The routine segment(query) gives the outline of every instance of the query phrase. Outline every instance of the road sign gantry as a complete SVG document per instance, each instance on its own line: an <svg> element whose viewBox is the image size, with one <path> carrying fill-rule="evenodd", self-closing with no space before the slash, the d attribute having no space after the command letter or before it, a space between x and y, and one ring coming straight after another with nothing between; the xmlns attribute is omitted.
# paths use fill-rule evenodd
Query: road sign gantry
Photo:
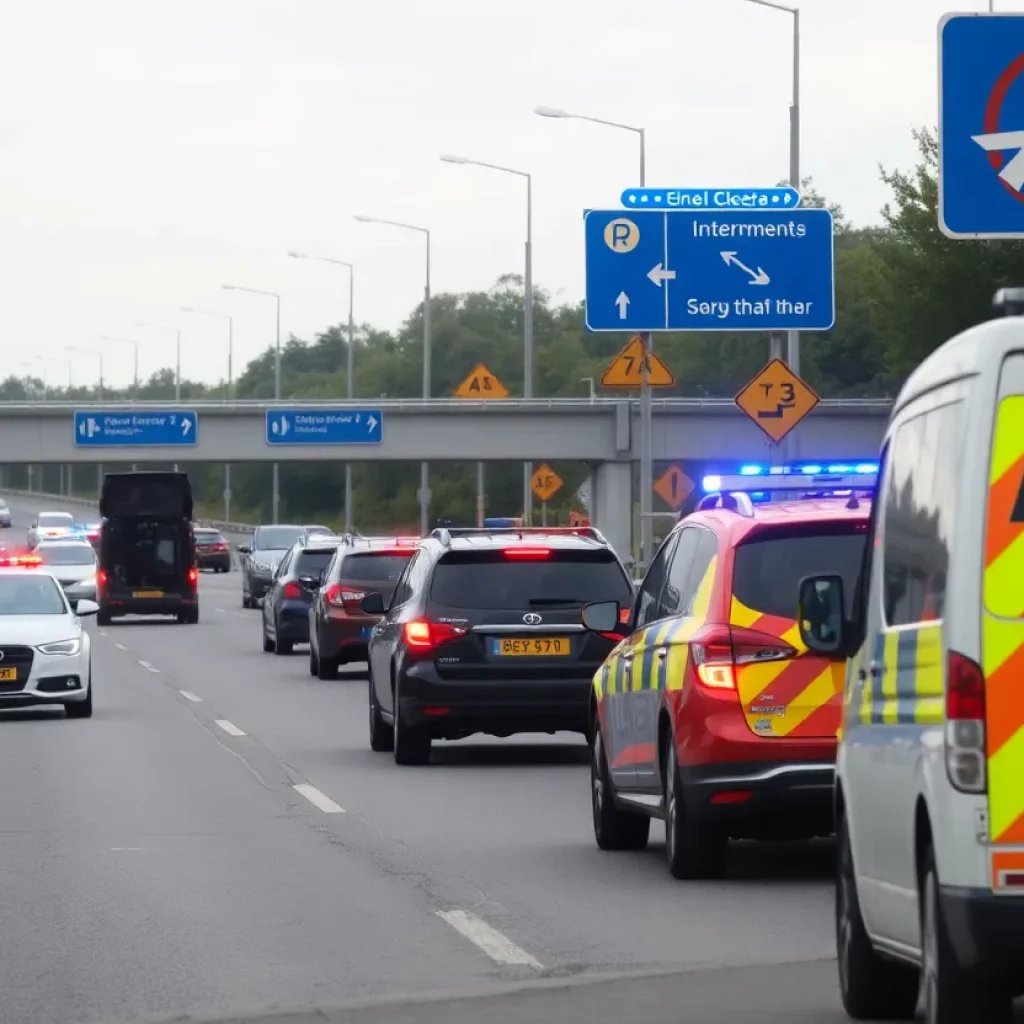
<svg viewBox="0 0 1024 1024"><path fill-rule="evenodd" d="M819 331L831 329L835 321L833 219L828 209L804 208L786 211L592 210L585 215L586 261L586 325L590 331Z"/></svg>

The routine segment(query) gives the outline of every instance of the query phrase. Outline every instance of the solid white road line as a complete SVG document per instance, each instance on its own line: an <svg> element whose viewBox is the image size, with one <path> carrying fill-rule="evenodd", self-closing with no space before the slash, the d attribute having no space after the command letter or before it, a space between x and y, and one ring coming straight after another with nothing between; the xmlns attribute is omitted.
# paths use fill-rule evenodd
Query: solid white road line
<svg viewBox="0 0 1024 1024"><path fill-rule="evenodd" d="M158 669L149 662L144 660L141 660L137 663L148 671L157 674L161 671Z"/></svg>
<svg viewBox="0 0 1024 1024"><path fill-rule="evenodd" d="M179 693L186 699L192 702L199 703L203 702L202 698L190 691L186 690L179 690Z"/></svg>
<svg viewBox="0 0 1024 1024"><path fill-rule="evenodd" d="M128 647L120 643L115 643L116 648L122 651L128 651Z"/></svg>
<svg viewBox="0 0 1024 1024"><path fill-rule="evenodd" d="M228 720L215 720L215 724L228 734L237 737L245 736L247 734Z"/></svg>
<svg viewBox="0 0 1024 1024"><path fill-rule="evenodd" d="M325 813L345 813L344 809L315 787L309 784L294 784L294 789L307 799L312 804Z"/></svg>
<svg viewBox="0 0 1024 1024"><path fill-rule="evenodd" d="M490 958L497 963L505 965L525 965L538 970L543 969L539 961L476 915L463 910L436 911L437 915L475 945Z"/></svg>

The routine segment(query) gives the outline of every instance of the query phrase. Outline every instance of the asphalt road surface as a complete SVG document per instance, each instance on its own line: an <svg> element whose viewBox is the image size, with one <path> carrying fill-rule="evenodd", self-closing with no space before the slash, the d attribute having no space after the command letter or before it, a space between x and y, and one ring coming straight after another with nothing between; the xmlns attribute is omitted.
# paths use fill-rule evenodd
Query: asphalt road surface
<svg viewBox="0 0 1024 1024"><path fill-rule="evenodd" d="M736 847L727 879L714 883L675 883L665 867L660 825L646 853L603 854L594 846L590 820L586 747L571 735L438 744L432 765L402 769L367 744L367 681L359 666L328 683L309 676L307 648L282 657L260 651L260 612L242 610L239 574L202 575L199 625L140 619L92 629L96 711L89 721L70 721L52 709L0 713L0 908L0 1024L188 1019L247 1020L269 1010L281 1021L333 1020L364 1024L517 1024L521 1021L806 1024L843 1021L835 983L830 843ZM15 540L39 507L14 497Z"/></svg>

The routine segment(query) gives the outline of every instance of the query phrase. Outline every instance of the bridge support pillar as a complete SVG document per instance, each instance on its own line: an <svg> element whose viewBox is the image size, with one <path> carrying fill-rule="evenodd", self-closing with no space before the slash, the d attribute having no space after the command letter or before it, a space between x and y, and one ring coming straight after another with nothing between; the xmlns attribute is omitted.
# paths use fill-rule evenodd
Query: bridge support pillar
<svg viewBox="0 0 1024 1024"><path fill-rule="evenodd" d="M592 522L601 531L620 557L627 562L632 561L632 467L630 462L603 462L592 466Z"/></svg>

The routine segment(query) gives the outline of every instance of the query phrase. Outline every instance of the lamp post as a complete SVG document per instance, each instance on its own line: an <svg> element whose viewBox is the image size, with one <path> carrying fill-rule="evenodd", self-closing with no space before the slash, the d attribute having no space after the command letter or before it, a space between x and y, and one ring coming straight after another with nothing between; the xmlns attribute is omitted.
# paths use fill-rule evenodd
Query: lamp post
<svg viewBox="0 0 1024 1024"><path fill-rule="evenodd" d="M653 551L653 457L651 389L645 374L640 390L641 436L640 481L640 539L641 561L645 567L650 564ZM639 137L639 187L646 185L646 134L644 128L604 119L572 113L559 108L540 106L535 108L535 114L547 118L580 120L634 133ZM641 335L643 341L646 365L650 365L652 347L651 333L645 333Z"/></svg>
<svg viewBox="0 0 1024 1024"><path fill-rule="evenodd" d="M274 397L276 403L281 400L281 297L279 293L242 286L222 284L224 290L243 292L250 294L273 298L276 304L275 355ZM274 523L279 520L280 492L279 462L275 461L272 466L272 516Z"/></svg>
<svg viewBox="0 0 1024 1024"><path fill-rule="evenodd" d="M518 169L454 155L441 155L441 161L449 163L478 167L516 176L526 181L526 229L524 283L524 398L533 398L533 328L534 298L532 280L532 174ZM523 506L528 526L533 504L531 491L532 463L526 461L524 465L523 488ZM483 477L478 467L478 479Z"/></svg>
<svg viewBox="0 0 1024 1024"><path fill-rule="evenodd" d="M132 345L134 349L133 390L133 399L137 399L138 395L139 381L139 343L137 340L103 335L98 339L103 342Z"/></svg>
<svg viewBox="0 0 1024 1024"><path fill-rule="evenodd" d="M227 375L225 400L230 402L233 398L233 318L230 314L184 306L179 308L181 312L196 315L201 315L226 320L228 328L227 364ZM224 518L226 522L231 522L231 502L232 498L231 479L231 465L228 461L224 463L224 482L223 486Z"/></svg>
<svg viewBox="0 0 1024 1024"><path fill-rule="evenodd" d="M347 354L347 396L350 401L354 398L354 267L351 262L320 256L313 256L297 251L289 251L288 256L298 259L306 259L347 268L348 274L348 331ZM345 530L350 533L353 527L352 510L353 491L352 478L352 467L350 462L346 462L345 469Z"/></svg>
<svg viewBox="0 0 1024 1024"><path fill-rule="evenodd" d="M423 399L429 401L431 389L431 288L430 277L431 255L431 234L429 229L420 226L363 215L355 215L354 219L363 223L381 224L423 234L425 241L425 277L423 327L424 334L423 345ZM421 534L426 535L428 531L429 511L431 496L429 486L429 465L425 460L421 465L421 480L419 494Z"/></svg>
<svg viewBox="0 0 1024 1024"><path fill-rule="evenodd" d="M141 322L138 322L133 325L139 328L143 328L174 333L176 337L175 385L175 402L181 402L181 330L177 327L172 327Z"/></svg>

